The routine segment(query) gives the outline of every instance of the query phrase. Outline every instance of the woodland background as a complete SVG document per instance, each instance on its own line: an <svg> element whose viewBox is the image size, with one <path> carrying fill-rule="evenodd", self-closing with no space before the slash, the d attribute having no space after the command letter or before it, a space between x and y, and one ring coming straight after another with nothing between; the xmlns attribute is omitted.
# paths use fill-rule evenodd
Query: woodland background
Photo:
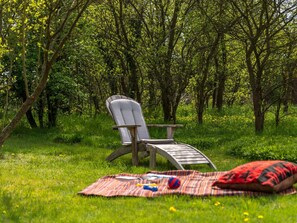
<svg viewBox="0 0 297 223"><path fill-rule="evenodd" d="M105 104L106 98L114 94L122 94L138 100L148 112L160 111L165 122L178 122L177 109L184 103L193 105L195 109L196 122L202 124L207 106L221 111L225 106L242 105L249 105L253 111L255 132L260 133L264 131L265 116L269 110L274 113L276 126L281 120L282 116L290 113L290 107L297 104L297 2L293 0L116 0L99 1L82 0L22 0L0 0L0 109L1 125L0 146L7 139L24 115L32 128L55 127L60 116L76 113L92 117L106 111Z"/></svg>

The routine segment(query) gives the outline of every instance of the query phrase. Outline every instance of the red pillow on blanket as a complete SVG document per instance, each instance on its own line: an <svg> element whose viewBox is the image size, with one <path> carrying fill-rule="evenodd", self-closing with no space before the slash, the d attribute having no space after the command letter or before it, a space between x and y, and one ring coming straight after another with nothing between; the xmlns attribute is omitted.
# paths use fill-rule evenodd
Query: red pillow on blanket
<svg viewBox="0 0 297 223"><path fill-rule="evenodd" d="M221 188L227 189L246 190L254 191L271 192L278 192L290 188L293 184L297 182L297 164L291 162L276 160L278 161L256 161L241 165L231 170L219 177L217 181L213 183L213 186L217 186Z"/></svg>

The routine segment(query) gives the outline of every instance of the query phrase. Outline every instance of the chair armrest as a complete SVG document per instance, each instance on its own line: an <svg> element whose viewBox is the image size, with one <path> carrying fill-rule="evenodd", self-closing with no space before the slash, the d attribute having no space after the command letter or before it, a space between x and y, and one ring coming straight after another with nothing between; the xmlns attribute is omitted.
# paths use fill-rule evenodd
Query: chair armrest
<svg viewBox="0 0 297 223"><path fill-rule="evenodd" d="M175 128L182 127L185 125L181 124L147 124L148 127L170 127Z"/></svg>
<svg viewBox="0 0 297 223"><path fill-rule="evenodd" d="M137 127L139 127L142 125L133 124L129 125L129 124L127 125L121 125L113 126L114 129L123 128L128 128L128 129L130 132L131 136L132 158L132 164L136 166L138 165L139 161L138 156L137 139Z"/></svg>
<svg viewBox="0 0 297 223"><path fill-rule="evenodd" d="M182 127L185 125L179 124L149 124L146 126L151 127L162 127L167 129L167 139L173 139L174 133L176 128Z"/></svg>
<svg viewBox="0 0 297 223"><path fill-rule="evenodd" d="M134 124L129 124L125 125L117 125L112 127L113 129L124 128L128 128L128 129L140 127L142 125Z"/></svg>

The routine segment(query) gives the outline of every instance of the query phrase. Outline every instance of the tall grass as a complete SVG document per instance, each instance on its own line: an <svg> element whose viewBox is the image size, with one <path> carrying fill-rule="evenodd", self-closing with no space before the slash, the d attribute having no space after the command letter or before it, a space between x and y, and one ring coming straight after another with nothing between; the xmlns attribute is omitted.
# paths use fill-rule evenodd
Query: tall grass
<svg viewBox="0 0 297 223"><path fill-rule="evenodd" d="M95 118L76 116L66 116L61 118L58 127L53 129L32 130L27 128L26 124L20 125L0 151L0 222L173 222L297 222L297 211L296 195L288 196L280 196L274 195L262 197L220 197L198 198L183 196L169 196L150 199L142 198L121 198L87 197L79 196L77 193L101 177L107 175L126 172L131 173L144 173L149 171L148 160L141 161L140 167L131 167L131 157L127 155L109 163L104 160L113 150L120 146L120 139L117 132L111 129L113 122L109 116L103 114ZM278 158L284 157L294 161L296 157L296 143L297 129L295 116L288 116L284 118L278 128L273 127L273 116L267 118L267 127L263 135L255 135L253 129L253 120L251 111L247 107L227 108L221 113L209 110L205 116L205 121L203 125L197 125L191 107L184 106L178 112L178 122L185 124L185 127L177 130L175 136L176 140L196 146L212 159L217 166L219 170L228 170L238 165L255 159ZM165 160L158 156L157 165L157 170L166 170L174 168ZM151 133L153 137L161 137L165 135L164 131L152 129ZM191 166L191 168L201 171L212 171L209 166ZM148 122L156 122L160 121L145 114Z"/></svg>

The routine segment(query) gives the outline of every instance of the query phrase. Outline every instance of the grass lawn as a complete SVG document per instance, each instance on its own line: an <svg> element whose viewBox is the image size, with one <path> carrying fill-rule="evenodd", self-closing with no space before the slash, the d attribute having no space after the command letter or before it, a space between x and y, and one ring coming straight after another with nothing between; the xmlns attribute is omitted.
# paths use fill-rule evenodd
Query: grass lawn
<svg viewBox="0 0 297 223"><path fill-rule="evenodd" d="M120 139L116 131L112 130L112 121L108 115L101 115L96 118L87 118L75 116L61 118L59 126L54 129L30 130L22 123L0 151L0 222L152 222L276 222L297 223L297 195L286 196L236 197L219 197L197 198L185 196L168 196L156 198L133 198L121 197L117 198L89 197L80 196L77 193L101 177L107 175L121 173L144 173L150 170L148 160L142 161L139 167L131 167L131 156L126 156L118 159L111 163L105 161L105 157L120 145ZM234 110L227 109L224 114L218 114L214 112L208 112L203 126L196 125L192 113L187 109L179 111L179 122L186 124L185 128L177 130L175 140L190 144L200 149L215 163L219 170L228 170L240 164L257 159L284 159L296 162L297 158L297 121L296 115L285 117L278 128L274 127L272 118L268 117L265 132L261 135L254 135L252 115L248 108L238 108ZM159 156L157 162L157 170L168 170L174 168ZM208 166L193 166L192 168L203 172L212 171ZM151 135L156 138L164 133L159 130L154 130ZM149 117L147 123L159 121Z"/></svg>

